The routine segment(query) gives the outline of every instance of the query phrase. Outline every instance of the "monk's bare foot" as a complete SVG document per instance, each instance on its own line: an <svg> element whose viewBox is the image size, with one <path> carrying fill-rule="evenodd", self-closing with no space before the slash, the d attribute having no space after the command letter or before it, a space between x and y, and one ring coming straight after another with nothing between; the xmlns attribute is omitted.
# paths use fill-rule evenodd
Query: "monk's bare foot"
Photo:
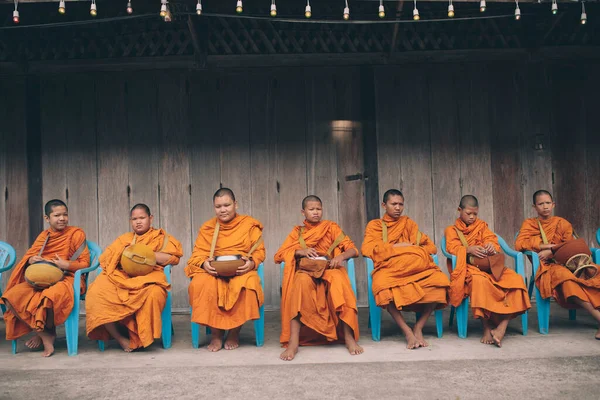
<svg viewBox="0 0 600 400"><path fill-rule="evenodd" d="M410 334L406 334L407 345L407 349L416 349L420 347L421 347L419 341L412 332Z"/></svg>
<svg viewBox="0 0 600 400"><path fill-rule="evenodd" d="M56 336L55 334L50 334L49 332L43 331L44 332L39 332L39 335L42 341L42 342L44 349L42 356L45 357L49 357L53 355L54 351L54 343Z"/></svg>
<svg viewBox="0 0 600 400"><path fill-rule="evenodd" d="M493 340L493 344L500 348L502 347L502 340L505 334L506 328L502 329L502 328L503 327L499 326L496 328L491 330L491 335Z"/></svg>
<svg viewBox="0 0 600 400"><path fill-rule="evenodd" d="M352 340L350 341L346 341L346 346L348 350L351 355L357 355L361 354L365 351L364 350L356 341Z"/></svg>
<svg viewBox="0 0 600 400"><path fill-rule="evenodd" d="M416 326L413 330L413 333L415 337L419 344L419 347L428 347L428 342L424 340L423 334L421 329L417 327Z"/></svg>
<svg viewBox="0 0 600 400"><path fill-rule="evenodd" d="M287 349L280 354L280 359L284 360L285 361L289 361L293 360L298 351L298 347L294 346L288 345Z"/></svg>
<svg viewBox="0 0 600 400"><path fill-rule="evenodd" d="M133 349L130 348L130 341L129 339L124 337L125 336L120 336L122 337L116 338L116 339L119 344L125 352L132 352Z"/></svg>
<svg viewBox="0 0 600 400"><path fill-rule="evenodd" d="M35 336L31 338L26 342L26 346L31 349L35 349L39 348L42 344L42 340L39 335L35 335Z"/></svg>
<svg viewBox="0 0 600 400"><path fill-rule="evenodd" d="M482 337L480 341L482 343L491 345L495 344L495 342L493 338L491 333L491 329L487 328L484 328L483 336Z"/></svg>
<svg viewBox="0 0 600 400"><path fill-rule="evenodd" d="M208 350L212 352L216 352L222 349L223 345L223 342L222 337L214 336L211 339L211 341L207 347Z"/></svg>
<svg viewBox="0 0 600 400"><path fill-rule="evenodd" d="M239 347L239 330L237 329L233 329L228 332L227 338L223 347L227 350L231 350L235 349Z"/></svg>

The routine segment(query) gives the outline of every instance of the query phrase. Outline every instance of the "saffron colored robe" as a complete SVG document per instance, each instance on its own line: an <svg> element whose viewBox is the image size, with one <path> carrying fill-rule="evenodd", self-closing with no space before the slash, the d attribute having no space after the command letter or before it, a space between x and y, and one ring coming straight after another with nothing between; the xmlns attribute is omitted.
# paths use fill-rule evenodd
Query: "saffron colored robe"
<svg viewBox="0 0 600 400"><path fill-rule="evenodd" d="M164 266L156 265L152 272L144 276L130 277L122 270L120 262L123 251L133 243L134 233L130 232L119 236L100 256L101 273L90 286L86 298L86 329L88 337L93 340L110 340L110 335L104 326L108 323L117 322L128 330L131 349L150 346L154 340L160 338L162 325L161 314L167 300L167 292L170 288L163 271ZM135 235L135 242L147 245L155 252L160 252L172 255L166 264L177 265L182 254L181 243L161 229L151 229L143 235ZM169 241L165 247L165 240Z"/></svg>
<svg viewBox="0 0 600 400"><path fill-rule="evenodd" d="M32 331L43 331L46 326L47 313L49 309L53 310L54 318L54 326L64 324L74 305L74 294L73 290L74 272L67 271L62 280L49 288L42 290L35 289L26 282L24 278L25 269L29 266L29 259L39 254L48 236L50 236L41 256L49 261L56 254L65 260L69 260L83 244L84 249L76 260L70 261L72 270L87 268L90 263L90 252L85 244L86 238L82 229L68 225L64 230L55 232L50 229L44 230L36 239L34 243L14 269L8 282L6 291L2 297L2 303L11 305L17 315L8 309L4 315L6 327L6 340L14 340ZM82 279L81 293L85 292L84 280Z"/></svg>
<svg viewBox="0 0 600 400"><path fill-rule="evenodd" d="M274 257L275 263L285 262L282 286L281 317L282 328L279 342L286 346L290 337L290 321L299 315L302 326L300 334L300 345L313 345L339 341L343 341L343 329L339 321L343 321L353 330L355 339L359 339L358 315L356 300L346 269L342 268L325 270L323 276L317 279L296 270L297 259L294 252L302 248L299 242L300 229L304 227L303 237L307 247L313 248L321 255L325 255L331 246L342 233L341 228L334 222L325 220L315 224L305 221L303 226L296 226L288 236ZM332 258L352 249L358 249L347 235L333 250L330 255Z"/></svg>
<svg viewBox="0 0 600 400"><path fill-rule="evenodd" d="M486 222L478 219L468 227L460 218L455 221L455 224L446 228L445 233L447 251L457 257L455 269L451 272L450 303L457 308L466 296L470 296L470 304L474 317L489 319L499 322L497 315L512 318L522 314L531 307L525 284L521 276L511 269L505 268L499 281L496 281L490 273L482 271L476 266L467 263L466 247L462 244L455 228L462 232L466 239L469 246L483 246L488 243L492 243L497 252L501 251L497 237L489 228Z"/></svg>
<svg viewBox="0 0 600 400"><path fill-rule="evenodd" d="M383 218L370 221L366 228L365 236L361 250L363 255L372 259L374 263L374 270L372 274L372 288L377 306L384 308L393 302L399 310L421 312L426 304L437 303L436 308L444 308L447 304L447 289L450 283L446 276L433 261L431 254L437 253L436 247L426 234L421 234L420 245L416 245L419 230L417 224L406 216L401 216L397 221L386 214ZM386 224L388 231L388 240L384 243L382 222ZM394 243L411 242L414 246L400 247L394 247Z"/></svg>
<svg viewBox="0 0 600 400"><path fill-rule="evenodd" d="M572 272L562 265L554 263L553 260L541 261L535 278L535 282L543 298L554 297L562 307L574 309L580 307L568 300L573 296L592 304L594 308L600 308L600 274L590 279L584 279L576 278ZM529 250L539 252L542 239L537 218L529 218L524 221L520 229L516 242L516 250L521 251ZM573 240L573 227L567 220L554 216L547 220L539 220L550 244L557 244L568 241Z"/></svg>
<svg viewBox="0 0 600 400"><path fill-rule="evenodd" d="M228 330L242 325L249 320L259 319L259 309L264 301L264 297L259 276L255 270L242 275L229 278L212 276L202 268L203 263L209 258L213 235L218 219L214 218L203 224L199 231L192 254L185 269L186 276L193 278L188 288L189 300L192 310L192 322L218 329ZM214 257L225 255L246 255L261 236L263 227L261 223L250 216L242 215L236 215L232 220L225 224L220 222L220 229L214 253ZM261 243L251 256L256 268L265 260L265 246Z"/></svg>

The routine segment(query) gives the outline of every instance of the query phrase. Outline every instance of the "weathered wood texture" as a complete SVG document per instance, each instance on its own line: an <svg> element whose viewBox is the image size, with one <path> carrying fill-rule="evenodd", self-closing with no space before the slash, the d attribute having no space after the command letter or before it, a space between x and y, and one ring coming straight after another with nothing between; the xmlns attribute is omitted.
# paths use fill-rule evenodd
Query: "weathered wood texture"
<svg viewBox="0 0 600 400"><path fill-rule="evenodd" d="M379 197L391 186L405 191L406 211L435 242L439 244L444 228L454 221L460 195L471 193L480 199L480 216L511 244L523 218L531 216L531 193L540 188L553 190L557 201L557 213L572 221L576 230L590 242L600 223L598 106L600 81L595 72L600 65L455 63L430 65L321 68L254 69L221 71L184 71L47 76L40 77L40 130L43 201L56 197L69 201L72 224L84 227L89 239L104 247L129 228L128 211L136 202L148 203L155 217L154 226L164 228L183 243L185 254L173 275L174 309L188 309L187 280L182 272L201 224L213 216L212 195L221 185L233 188L239 198L240 212L249 214L263 222L267 256L265 263L266 307L278 308L280 275L272 256L294 225L302 223L300 200L309 193L323 198L326 218L336 220L360 247L367 219L366 209L378 210L365 195L364 162L377 166ZM25 79L12 77L0 79L1 91L12 95L0 98L0 239L14 244L20 257L30 244L28 228L27 165ZM366 304L366 278L363 260L356 262L360 305ZM365 135L376 131L376 145L364 147ZM373 102L371 113L363 102ZM366 131L363 117L370 120Z"/></svg>

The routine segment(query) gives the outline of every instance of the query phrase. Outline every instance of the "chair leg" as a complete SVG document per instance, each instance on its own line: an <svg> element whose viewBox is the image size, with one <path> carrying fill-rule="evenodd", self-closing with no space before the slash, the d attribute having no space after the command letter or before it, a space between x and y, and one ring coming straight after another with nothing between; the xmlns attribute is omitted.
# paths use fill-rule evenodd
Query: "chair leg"
<svg viewBox="0 0 600 400"><path fill-rule="evenodd" d="M380 341L381 323L381 315L382 311L381 308L376 305L369 305L369 313L371 322L371 326L372 340L375 341Z"/></svg>
<svg viewBox="0 0 600 400"><path fill-rule="evenodd" d="M569 319L570 321L574 321L576 320L576 316L577 310L575 309L570 309L569 312Z"/></svg>
<svg viewBox="0 0 600 400"><path fill-rule="evenodd" d="M549 321L550 307L550 303L549 299L543 299L539 290L536 285L533 291L535 291L536 301L538 316L538 322L539 330L540 334L548 334L549 330Z"/></svg>
<svg viewBox="0 0 600 400"><path fill-rule="evenodd" d="M192 322L191 323L191 330L192 342L193 348L197 349L199 348L200 332L200 325L196 323Z"/></svg>
<svg viewBox="0 0 600 400"><path fill-rule="evenodd" d="M259 312L260 316L259 319L254 321L255 334L256 340L256 346L261 348L264 344L264 327L265 323L264 318L264 306L265 305L261 306Z"/></svg>
<svg viewBox="0 0 600 400"><path fill-rule="evenodd" d="M105 345L104 341L100 340L98 340L97 343L99 351L104 352L105 348Z"/></svg>
<svg viewBox="0 0 600 400"><path fill-rule="evenodd" d="M12 340L12 353L14 356L17 352L17 340Z"/></svg>
<svg viewBox="0 0 600 400"><path fill-rule="evenodd" d="M451 306L449 320L449 328L451 329L453 326L455 311L455 307L453 306Z"/></svg>
<svg viewBox="0 0 600 400"><path fill-rule="evenodd" d="M443 334L443 310L436 310L435 313L437 336L438 338L442 338Z"/></svg>
<svg viewBox="0 0 600 400"><path fill-rule="evenodd" d="M65 323L65 329L67 342L68 354L70 356L76 356L78 353L78 335L79 331L78 326L79 318L78 307L75 307L67 319Z"/></svg>
<svg viewBox="0 0 600 400"><path fill-rule="evenodd" d="M467 336L468 313L469 309L469 298L465 298L461 304L457 308L456 313L458 329L458 336L461 338L466 338Z"/></svg>
<svg viewBox="0 0 600 400"><path fill-rule="evenodd" d="M523 336L526 336L528 331L528 311L525 311L525 312L521 317L522 328Z"/></svg>

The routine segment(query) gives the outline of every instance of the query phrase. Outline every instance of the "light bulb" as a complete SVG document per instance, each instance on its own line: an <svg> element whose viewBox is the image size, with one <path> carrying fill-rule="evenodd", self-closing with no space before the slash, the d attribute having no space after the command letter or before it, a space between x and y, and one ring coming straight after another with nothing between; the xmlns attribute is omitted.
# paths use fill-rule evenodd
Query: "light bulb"
<svg viewBox="0 0 600 400"><path fill-rule="evenodd" d="M236 7L236 11L238 14L243 12L243 9L242 0L238 0L237 3Z"/></svg>
<svg viewBox="0 0 600 400"><path fill-rule="evenodd" d="M167 7L165 3L164 2L161 6L160 12L159 15L164 18L167 14Z"/></svg>
<svg viewBox="0 0 600 400"><path fill-rule="evenodd" d="M307 5L305 9L305 17L307 18L311 18L312 14L311 6L309 5Z"/></svg>
<svg viewBox="0 0 600 400"><path fill-rule="evenodd" d="M552 14L556 15L558 10L558 6L556 2L556 0L554 0L552 3L551 10Z"/></svg>
<svg viewBox="0 0 600 400"><path fill-rule="evenodd" d="M418 9L415 7L413 10L413 20L417 21L420 20L420 17Z"/></svg>
<svg viewBox="0 0 600 400"><path fill-rule="evenodd" d="M277 15L277 11L276 4L272 3L274 4L271 4L270 14L273 18L274 17Z"/></svg>
<svg viewBox="0 0 600 400"><path fill-rule="evenodd" d="M448 17L453 18L455 16L454 7L451 3L448 7Z"/></svg>
<svg viewBox="0 0 600 400"><path fill-rule="evenodd" d="M521 16L521 12L519 7L517 4L515 11L515 20L520 20Z"/></svg>
<svg viewBox="0 0 600 400"><path fill-rule="evenodd" d="M90 15L94 17L97 16L97 8L95 2L93 2L90 7Z"/></svg>
<svg viewBox="0 0 600 400"><path fill-rule="evenodd" d="M18 10L14 10L13 13L13 21L16 25L17 24L20 22L20 17L19 12Z"/></svg>
<svg viewBox="0 0 600 400"><path fill-rule="evenodd" d="M60 0L59 5L58 12L61 14L65 14L66 10L65 0Z"/></svg>
<svg viewBox="0 0 600 400"><path fill-rule="evenodd" d="M379 8L378 15L380 18L384 18L385 16L385 9L383 4L380 4Z"/></svg>
<svg viewBox="0 0 600 400"><path fill-rule="evenodd" d="M585 25L587 21L587 15L585 11L583 12L582 12L581 16L580 21L582 25Z"/></svg>
<svg viewBox="0 0 600 400"><path fill-rule="evenodd" d="M197 15L201 15L202 13L202 6L199 0L196 7L196 13Z"/></svg>
<svg viewBox="0 0 600 400"><path fill-rule="evenodd" d="M164 18L165 22L171 22L172 20L172 16L169 10L167 10L167 12Z"/></svg>
<svg viewBox="0 0 600 400"><path fill-rule="evenodd" d="M132 14L133 12L133 10L131 2L130 1L127 3L127 7L126 10L128 14Z"/></svg>
<svg viewBox="0 0 600 400"><path fill-rule="evenodd" d="M345 7L343 13L343 19L345 20L349 20L350 16L350 12L349 7Z"/></svg>
<svg viewBox="0 0 600 400"><path fill-rule="evenodd" d="M486 2L485 0L481 0L480 3L480 12L482 12L482 13L486 11L487 5L486 7Z"/></svg>

